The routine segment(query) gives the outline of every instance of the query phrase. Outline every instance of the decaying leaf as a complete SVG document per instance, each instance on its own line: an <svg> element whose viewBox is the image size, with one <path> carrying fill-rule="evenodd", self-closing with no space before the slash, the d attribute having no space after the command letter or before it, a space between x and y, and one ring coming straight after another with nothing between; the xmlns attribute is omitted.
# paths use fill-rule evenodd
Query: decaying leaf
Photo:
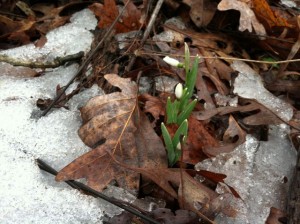
<svg viewBox="0 0 300 224"><path fill-rule="evenodd" d="M136 191L139 187L139 173L124 169L112 161L110 154L116 159L125 164L129 164L136 167L167 167L167 161L163 144L152 128L150 124L143 114L139 112L136 106L137 96L137 87L136 83L113 74L109 74L104 76L108 82L121 89L121 92L117 92L92 98L81 110L81 115L83 120L83 124L79 131L79 135L85 144L94 148L94 149L75 160L60 171L56 177L56 180L60 181L72 179L86 178L89 186L100 191L109 184L112 180L116 180L119 185L127 190Z"/></svg>
<svg viewBox="0 0 300 224"><path fill-rule="evenodd" d="M266 31L264 27L257 19L254 13L246 2L242 0L223 0L219 3L218 8L218 10L223 11L232 9L237 10L240 12L240 19L239 30L242 31L249 30L247 31L252 32L252 27L253 27L256 33L262 35L266 35Z"/></svg>
<svg viewBox="0 0 300 224"><path fill-rule="evenodd" d="M99 28L106 28L110 26L112 24L119 14L119 11L115 1L108 0L104 0L104 4L95 3L90 6L89 8L93 11L96 16L100 18L98 25ZM133 1L128 0L129 2L125 11L120 20L116 23L115 27L116 33L124 33L135 30L138 30L140 26L141 12L132 2ZM126 1L124 0L124 2L128 2Z"/></svg>

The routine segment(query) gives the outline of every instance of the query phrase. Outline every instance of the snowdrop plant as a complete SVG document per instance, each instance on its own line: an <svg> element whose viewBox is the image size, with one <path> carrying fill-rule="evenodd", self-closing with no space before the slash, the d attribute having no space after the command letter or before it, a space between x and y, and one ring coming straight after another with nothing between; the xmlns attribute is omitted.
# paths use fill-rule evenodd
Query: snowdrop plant
<svg viewBox="0 0 300 224"><path fill-rule="evenodd" d="M185 60L184 64L173 58L166 56L163 60L167 63L173 66L180 68L184 68L186 73L186 77L185 84L178 83L175 88L175 93L176 99L172 102L170 96L167 100L166 110L167 120L167 124L177 124L178 128L173 137L171 137L164 123L161 124L162 135L166 146L168 157L169 165L172 166L177 162L181 155L181 144L183 144L187 138L188 128L188 122L187 120L194 108L196 104L197 100L191 100L195 85L197 76L198 69L199 57L196 57L193 64L192 69L190 69L190 54L189 49L187 44L185 42Z"/></svg>

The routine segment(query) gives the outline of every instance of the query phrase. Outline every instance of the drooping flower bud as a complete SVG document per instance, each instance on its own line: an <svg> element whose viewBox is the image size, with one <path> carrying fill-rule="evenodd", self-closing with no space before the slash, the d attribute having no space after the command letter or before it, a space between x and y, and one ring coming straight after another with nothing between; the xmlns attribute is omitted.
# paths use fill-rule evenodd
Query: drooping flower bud
<svg viewBox="0 0 300 224"><path fill-rule="evenodd" d="M168 56L167 56L163 58L164 61L172 66L179 67L177 68L182 68L184 67L183 63L181 63L176 59L172 58Z"/></svg>
<svg viewBox="0 0 300 224"><path fill-rule="evenodd" d="M181 150L181 143L179 142L176 147L177 150Z"/></svg>
<svg viewBox="0 0 300 224"><path fill-rule="evenodd" d="M177 99L180 99L182 97L183 93L183 85L180 83L178 83L175 88L175 94Z"/></svg>

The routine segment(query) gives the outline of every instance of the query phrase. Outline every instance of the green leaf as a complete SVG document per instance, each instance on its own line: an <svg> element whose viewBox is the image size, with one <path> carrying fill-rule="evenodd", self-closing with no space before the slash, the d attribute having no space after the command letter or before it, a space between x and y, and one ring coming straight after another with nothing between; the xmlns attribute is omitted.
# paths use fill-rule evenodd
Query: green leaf
<svg viewBox="0 0 300 224"><path fill-rule="evenodd" d="M188 132L188 121L185 119L181 124L177 130L174 136L173 137L172 142L174 150L175 149L177 149L177 146L181 139L182 134L183 136L187 136Z"/></svg>
<svg viewBox="0 0 300 224"><path fill-rule="evenodd" d="M177 124L179 125L186 119L187 119L193 110L197 102L196 98L195 100L194 100L187 105L184 109L179 115L177 119Z"/></svg>
<svg viewBox="0 0 300 224"><path fill-rule="evenodd" d="M175 149L174 151L172 140L168 131L165 125L163 124L165 123L161 123L161 128L162 134L164 141L164 142L166 146L168 156L168 160L170 165L174 165L176 163L175 158Z"/></svg>
<svg viewBox="0 0 300 224"><path fill-rule="evenodd" d="M185 44L184 42L185 46L185 68L186 74L188 74L190 67L190 53L189 48L186 42Z"/></svg>
<svg viewBox="0 0 300 224"><path fill-rule="evenodd" d="M197 55L196 57L193 64L192 69L191 71L186 74L186 87L188 90L189 94L189 98L191 98L192 95L194 90L195 84L196 83L198 70L199 58Z"/></svg>
<svg viewBox="0 0 300 224"><path fill-rule="evenodd" d="M168 97L167 102L166 108L167 118L167 124L173 123L174 121L173 113L172 104L170 97Z"/></svg>

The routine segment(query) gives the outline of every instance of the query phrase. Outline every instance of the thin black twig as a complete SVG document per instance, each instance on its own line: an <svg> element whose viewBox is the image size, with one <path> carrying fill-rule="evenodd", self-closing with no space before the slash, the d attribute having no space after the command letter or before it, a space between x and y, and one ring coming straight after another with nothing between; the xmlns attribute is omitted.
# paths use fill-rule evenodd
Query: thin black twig
<svg viewBox="0 0 300 224"><path fill-rule="evenodd" d="M72 180L68 180L70 181L65 181L67 184L74 188L78 190L81 190L95 197L101 198L102 199L133 214L139 217L144 220L149 222L153 224L159 224L161 223L148 216L141 213L126 203L124 203L121 201L107 196L102 193L95 190L82 183ZM37 164L41 170L43 170L51 174L56 176L58 172L56 170L40 159L36 159Z"/></svg>

